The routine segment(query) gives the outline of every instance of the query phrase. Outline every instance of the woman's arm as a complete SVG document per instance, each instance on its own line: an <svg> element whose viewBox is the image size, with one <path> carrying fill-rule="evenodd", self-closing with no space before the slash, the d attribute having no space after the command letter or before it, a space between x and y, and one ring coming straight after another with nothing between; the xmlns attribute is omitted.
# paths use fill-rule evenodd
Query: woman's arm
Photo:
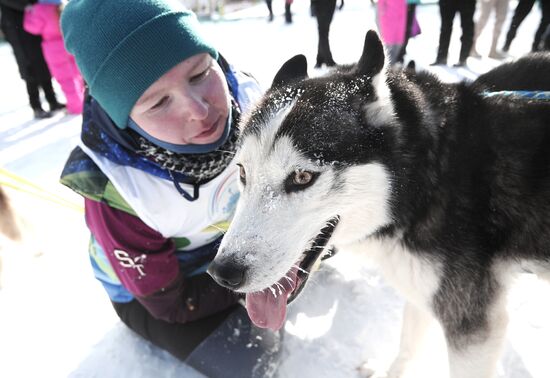
<svg viewBox="0 0 550 378"><path fill-rule="evenodd" d="M154 317L170 322L185 322L207 316L231 306L238 300L237 295L217 285L207 274L191 278L184 278L180 271L174 244L171 239L167 239L144 223L140 219L125 212L114 209L103 203L86 199L85 203L87 224L95 238L103 249L122 285L140 301Z"/></svg>

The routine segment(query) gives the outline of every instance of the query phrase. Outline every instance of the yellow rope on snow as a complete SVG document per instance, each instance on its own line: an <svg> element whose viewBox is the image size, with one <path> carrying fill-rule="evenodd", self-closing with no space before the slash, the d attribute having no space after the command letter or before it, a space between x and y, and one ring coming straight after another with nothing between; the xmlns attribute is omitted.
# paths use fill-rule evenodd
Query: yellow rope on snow
<svg viewBox="0 0 550 378"><path fill-rule="evenodd" d="M0 168L0 185L8 187L21 192L29 194L36 197L80 212L84 212L84 208L83 206L72 202L62 197L48 191L33 183L2 168Z"/></svg>

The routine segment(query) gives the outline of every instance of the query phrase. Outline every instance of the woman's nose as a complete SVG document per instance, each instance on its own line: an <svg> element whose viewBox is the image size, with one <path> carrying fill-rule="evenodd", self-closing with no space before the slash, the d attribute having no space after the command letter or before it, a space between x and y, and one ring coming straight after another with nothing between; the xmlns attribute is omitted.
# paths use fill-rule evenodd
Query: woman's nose
<svg viewBox="0 0 550 378"><path fill-rule="evenodd" d="M182 92L182 110L189 120L201 121L207 118L209 109L209 104L205 97L200 93L195 93L187 91Z"/></svg>

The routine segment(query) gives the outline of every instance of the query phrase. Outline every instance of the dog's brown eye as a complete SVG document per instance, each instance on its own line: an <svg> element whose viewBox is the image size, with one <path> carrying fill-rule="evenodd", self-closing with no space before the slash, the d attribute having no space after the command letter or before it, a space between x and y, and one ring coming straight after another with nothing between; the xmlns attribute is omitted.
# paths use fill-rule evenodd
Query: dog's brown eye
<svg viewBox="0 0 550 378"><path fill-rule="evenodd" d="M246 182L246 172L244 168L241 164L238 164L239 168L239 172L240 180L244 185Z"/></svg>
<svg viewBox="0 0 550 378"><path fill-rule="evenodd" d="M309 183L313 178L313 174L311 172L305 171L295 171L293 179L293 183L297 185L305 185Z"/></svg>
<svg viewBox="0 0 550 378"><path fill-rule="evenodd" d="M320 174L319 172L314 172L301 170L297 170L289 174L284 183L284 190L288 193L302 191L313 185L316 180Z"/></svg>

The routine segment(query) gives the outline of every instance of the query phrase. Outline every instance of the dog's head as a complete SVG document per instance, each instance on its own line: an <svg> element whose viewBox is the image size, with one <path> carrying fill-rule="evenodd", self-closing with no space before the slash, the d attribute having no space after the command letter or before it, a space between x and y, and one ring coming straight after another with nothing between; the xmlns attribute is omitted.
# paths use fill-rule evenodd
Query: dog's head
<svg viewBox="0 0 550 378"><path fill-rule="evenodd" d="M244 120L240 150L237 160L240 170L241 195L234 218L208 271L219 284L247 295L247 308L250 316L257 325L276 329L282 326L289 297L293 298L302 288L313 265L326 252L325 247L353 242L365 238L389 223L390 179L384 155L385 146L392 137L395 120L390 93L386 82L384 49L376 33L370 30L366 37L363 53L357 64L339 68L326 77L308 78L306 58L300 55L287 61L276 75L271 88L256 108Z"/></svg>

